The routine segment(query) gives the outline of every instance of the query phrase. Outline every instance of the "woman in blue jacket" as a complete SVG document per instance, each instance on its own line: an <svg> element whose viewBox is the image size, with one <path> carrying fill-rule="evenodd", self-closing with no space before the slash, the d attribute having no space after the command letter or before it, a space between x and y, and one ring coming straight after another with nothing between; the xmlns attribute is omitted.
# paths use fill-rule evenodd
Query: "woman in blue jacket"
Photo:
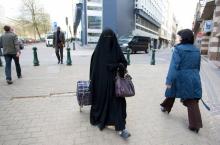
<svg viewBox="0 0 220 145"><path fill-rule="evenodd" d="M179 38L179 44L175 47L170 65L168 73L166 80L166 84L167 88L165 94L166 99L165 99L161 105L161 111L169 113L171 110L175 100L175 98L180 98L182 103L187 107L188 111L189 129L198 133L199 129L202 128L202 121L199 107L198 103L202 96L202 92L200 76L199 72L200 70L200 60L201 62L200 50L193 45L194 41L194 36L192 31L188 29L183 29L177 33Z"/></svg>

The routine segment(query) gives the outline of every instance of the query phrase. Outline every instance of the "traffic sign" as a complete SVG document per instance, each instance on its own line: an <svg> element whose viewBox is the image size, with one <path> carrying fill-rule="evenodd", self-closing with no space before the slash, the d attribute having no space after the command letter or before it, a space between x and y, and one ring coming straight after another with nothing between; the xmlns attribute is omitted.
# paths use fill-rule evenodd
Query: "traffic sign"
<svg viewBox="0 0 220 145"><path fill-rule="evenodd" d="M52 30L55 31L56 31L57 27L57 22L53 22L52 26Z"/></svg>

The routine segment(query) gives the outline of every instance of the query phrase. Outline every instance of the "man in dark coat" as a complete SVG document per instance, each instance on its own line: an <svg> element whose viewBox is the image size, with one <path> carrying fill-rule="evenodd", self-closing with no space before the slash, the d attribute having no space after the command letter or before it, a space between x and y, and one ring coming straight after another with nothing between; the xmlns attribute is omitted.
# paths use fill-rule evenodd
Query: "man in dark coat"
<svg viewBox="0 0 220 145"><path fill-rule="evenodd" d="M61 61L61 64L63 64L63 47L65 47L65 38L64 34L60 29L60 27L57 27L57 31L55 33L54 31L53 42L53 47L55 48L55 52L58 60L58 65Z"/></svg>
<svg viewBox="0 0 220 145"><path fill-rule="evenodd" d="M92 103L90 115L90 121L92 125L98 125L101 131L103 129L108 125L114 125L116 131L119 131L120 136L124 138L128 138L131 134L125 129L126 119L126 102L125 98L117 98L115 95L115 79L117 70L119 67L119 72L122 77L126 71L127 62L121 50L116 37L115 33L110 29L105 29L102 33L100 37L91 59L90 72L90 78L91 82L90 84L90 88L92 95Z"/></svg>

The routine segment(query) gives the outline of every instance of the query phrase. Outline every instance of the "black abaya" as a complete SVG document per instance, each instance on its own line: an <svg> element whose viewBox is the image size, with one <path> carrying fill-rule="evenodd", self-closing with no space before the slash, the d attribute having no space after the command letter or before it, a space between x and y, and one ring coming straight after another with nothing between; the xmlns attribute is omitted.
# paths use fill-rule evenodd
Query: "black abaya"
<svg viewBox="0 0 220 145"><path fill-rule="evenodd" d="M92 104L90 114L90 121L92 125L98 125L101 130L107 125L114 125L117 131L125 129L126 109L126 102L125 98L116 98L115 93L115 78L118 67L122 76L127 65L127 62L121 50L116 37L114 33L111 29L105 29L102 33L100 37L97 45L93 53L91 61L90 70L90 87L92 95ZM123 68L124 65L124 70Z"/></svg>

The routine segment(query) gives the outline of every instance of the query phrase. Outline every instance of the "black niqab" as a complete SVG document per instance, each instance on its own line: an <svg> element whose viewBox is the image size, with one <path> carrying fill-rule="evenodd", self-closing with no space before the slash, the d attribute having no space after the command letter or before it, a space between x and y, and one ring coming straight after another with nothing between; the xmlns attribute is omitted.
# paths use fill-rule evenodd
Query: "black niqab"
<svg viewBox="0 0 220 145"><path fill-rule="evenodd" d="M102 33L100 37L97 45L94 51L91 59L90 72L90 88L92 95L92 103L90 115L90 121L92 125L98 125L101 130L107 125L115 125L115 130L122 130L125 128L126 108L126 102L124 98L115 98L115 81L116 71L118 67L122 64L126 67L127 66L127 62L121 50L116 37L115 33L110 29L105 29Z"/></svg>

